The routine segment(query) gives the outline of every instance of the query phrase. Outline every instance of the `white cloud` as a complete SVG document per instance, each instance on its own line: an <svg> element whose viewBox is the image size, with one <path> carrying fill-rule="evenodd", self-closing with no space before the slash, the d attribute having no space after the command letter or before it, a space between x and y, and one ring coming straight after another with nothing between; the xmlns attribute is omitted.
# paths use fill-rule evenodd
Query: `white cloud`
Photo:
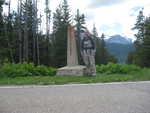
<svg viewBox="0 0 150 113"><path fill-rule="evenodd" d="M150 15L150 1L146 0L128 0L128 1L118 4L114 4L110 6L104 5L103 7L91 9L89 12L96 15L95 16L93 19L93 20L95 23L99 33L105 33L107 35L122 34L120 35L126 36L130 38L134 38L134 31L131 30L133 27L136 21L136 18L140 9L135 12L134 11L134 15L131 16L131 14L133 14L132 9L135 7L139 6L144 7L144 13L147 17L149 13ZM120 30L118 30L113 27L112 26L116 23L118 23L122 25L122 27L120 27ZM109 28L104 30L105 29L101 29L102 25L106 25L110 27ZM91 21L90 19L88 23L91 23ZM91 24L87 25L91 27Z"/></svg>
<svg viewBox="0 0 150 113"><path fill-rule="evenodd" d="M73 13L74 16L75 14L77 9L80 9L80 12L85 14L86 18L87 17L86 21L88 29L92 31L93 25L94 22L98 30L99 35L101 35L101 33L105 33L107 35L111 35L118 34L133 38L134 36L134 31L130 30L132 29L136 21L136 18L140 9L140 8L144 7L144 14L147 16L149 16L150 12L150 0L68 0L68 2L70 6L70 8ZM50 9L55 12L55 8L64 0L50 0ZM44 15L45 4L45 0L38 0L38 7L40 12ZM19 0L12 0L12 8L15 9L17 8L17 1ZM101 28L105 25L109 27L106 29ZM116 27L113 27L117 24L116 23L121 26ZM43 19L45 22L45 18L43 15ZM43 29L45 29L44 26Z"/></svg>

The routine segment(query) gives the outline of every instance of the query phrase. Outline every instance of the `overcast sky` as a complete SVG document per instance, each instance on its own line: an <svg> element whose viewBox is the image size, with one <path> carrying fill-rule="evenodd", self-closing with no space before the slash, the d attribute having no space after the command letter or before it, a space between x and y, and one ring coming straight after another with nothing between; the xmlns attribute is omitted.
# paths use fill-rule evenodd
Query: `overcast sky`
<svg viewBox="0 0 150 113"><path fill-rule="evenodd" d="M70 5L70 8L74 15L77 9L80 9L80 12L85 14L86 18L86 25L90 31L92 30L94 22L100 36L102 32L103 33L106 35L110 36L112 35L119 34L123 36L125 36L129 38L134 38L134 33L131 29L134 25L135 24L138 13L143 7L144 9L144 14L147 16L149 16L150 12L150 0L68 0L68 4ZM55 9L63 0L50 0L50 7L53 12ZM39 4L39 8L41 13L45 12L44 11L44 4L45 0L38 0ZM17 5L16 4L17 0L12 0L12 7L15 8L16 8Z"/></svg>

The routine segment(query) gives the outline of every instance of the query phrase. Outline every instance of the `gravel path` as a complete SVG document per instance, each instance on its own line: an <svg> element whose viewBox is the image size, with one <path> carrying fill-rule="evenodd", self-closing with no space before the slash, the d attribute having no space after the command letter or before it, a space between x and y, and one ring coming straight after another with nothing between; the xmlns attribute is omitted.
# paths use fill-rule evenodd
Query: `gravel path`
<svg viewBox="0 0 150 113"><path fill-rule="evenodd" d="M101 84L103 83L95 84L77 84L61 85L39 86L1 86L0 89L0 113L150 113L150 81L146 81L148 82L141 82L115 83L111 83Z"/></svg>

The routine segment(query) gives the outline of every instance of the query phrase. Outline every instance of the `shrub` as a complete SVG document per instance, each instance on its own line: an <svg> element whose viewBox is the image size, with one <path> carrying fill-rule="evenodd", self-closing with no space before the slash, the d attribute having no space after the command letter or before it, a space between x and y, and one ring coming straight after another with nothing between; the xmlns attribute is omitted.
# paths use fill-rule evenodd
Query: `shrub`
<svg viewBox="0 0 150 113"><path fill-rule="evenodd" d="M37 66L35 71L38 75L49 76L54 76L56 73L56 69L51 67L41 66Z"/></svg>
<svg viewBox="0 0 150 113"><path fill-rule="evenodd" d="M51 67L41 66L34 66L34 64L30 63L24 63L20 64L22 63L15 64L8 63L4 64L2 67L1 65L0 72L0 76L3 77L18 77L33 76L54 76L56 73L56 69Z"/></svg>
<svg viewBox="0 0 150 113"><path fill-rule="evenodd" d="M105 65L96 66L97 72L98 73L114 74L127 74L139 71L142 69L140 67L133 65L121 64L107 63L109 64Z"/></svg>

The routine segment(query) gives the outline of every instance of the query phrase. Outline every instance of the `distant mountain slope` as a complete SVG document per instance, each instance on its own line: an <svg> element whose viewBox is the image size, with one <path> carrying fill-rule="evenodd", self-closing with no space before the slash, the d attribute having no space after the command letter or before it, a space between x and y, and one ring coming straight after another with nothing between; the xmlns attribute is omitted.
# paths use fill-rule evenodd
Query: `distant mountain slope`
<svg viewBox="0 0 150 113"><path fill-rule="evenodd" d="M125 63L125 62L127 59L128 53L134 50L134 48L133 44L127 44L129 45L125 44L127 45L123 44L112 43L108 43L107 42L106 47L108 51L111 55L116 56L116 58L117 58L119 63Z"/></svg>
<svg viewBox="0 0 150 113"><path fill-rule="evenodd" d="M128 53L134 50L134 46L131 39L123 37L119 35L116 35L112 36L108 39L105 40L106 44L106 49L107 47L108 52L114 56L116 56L116 59L117 57L119 63L125 63L126 59L127 59Z"/></svg>
<svg viewBox="0 0 150 113"><path fill-rule="evenodd" d="M107 44L108 43L112 43L125 44L125 45L128 44L132 44L132 39L120 36L121 35L114 35L112 36L108 39L105 40Z"/></svg>

